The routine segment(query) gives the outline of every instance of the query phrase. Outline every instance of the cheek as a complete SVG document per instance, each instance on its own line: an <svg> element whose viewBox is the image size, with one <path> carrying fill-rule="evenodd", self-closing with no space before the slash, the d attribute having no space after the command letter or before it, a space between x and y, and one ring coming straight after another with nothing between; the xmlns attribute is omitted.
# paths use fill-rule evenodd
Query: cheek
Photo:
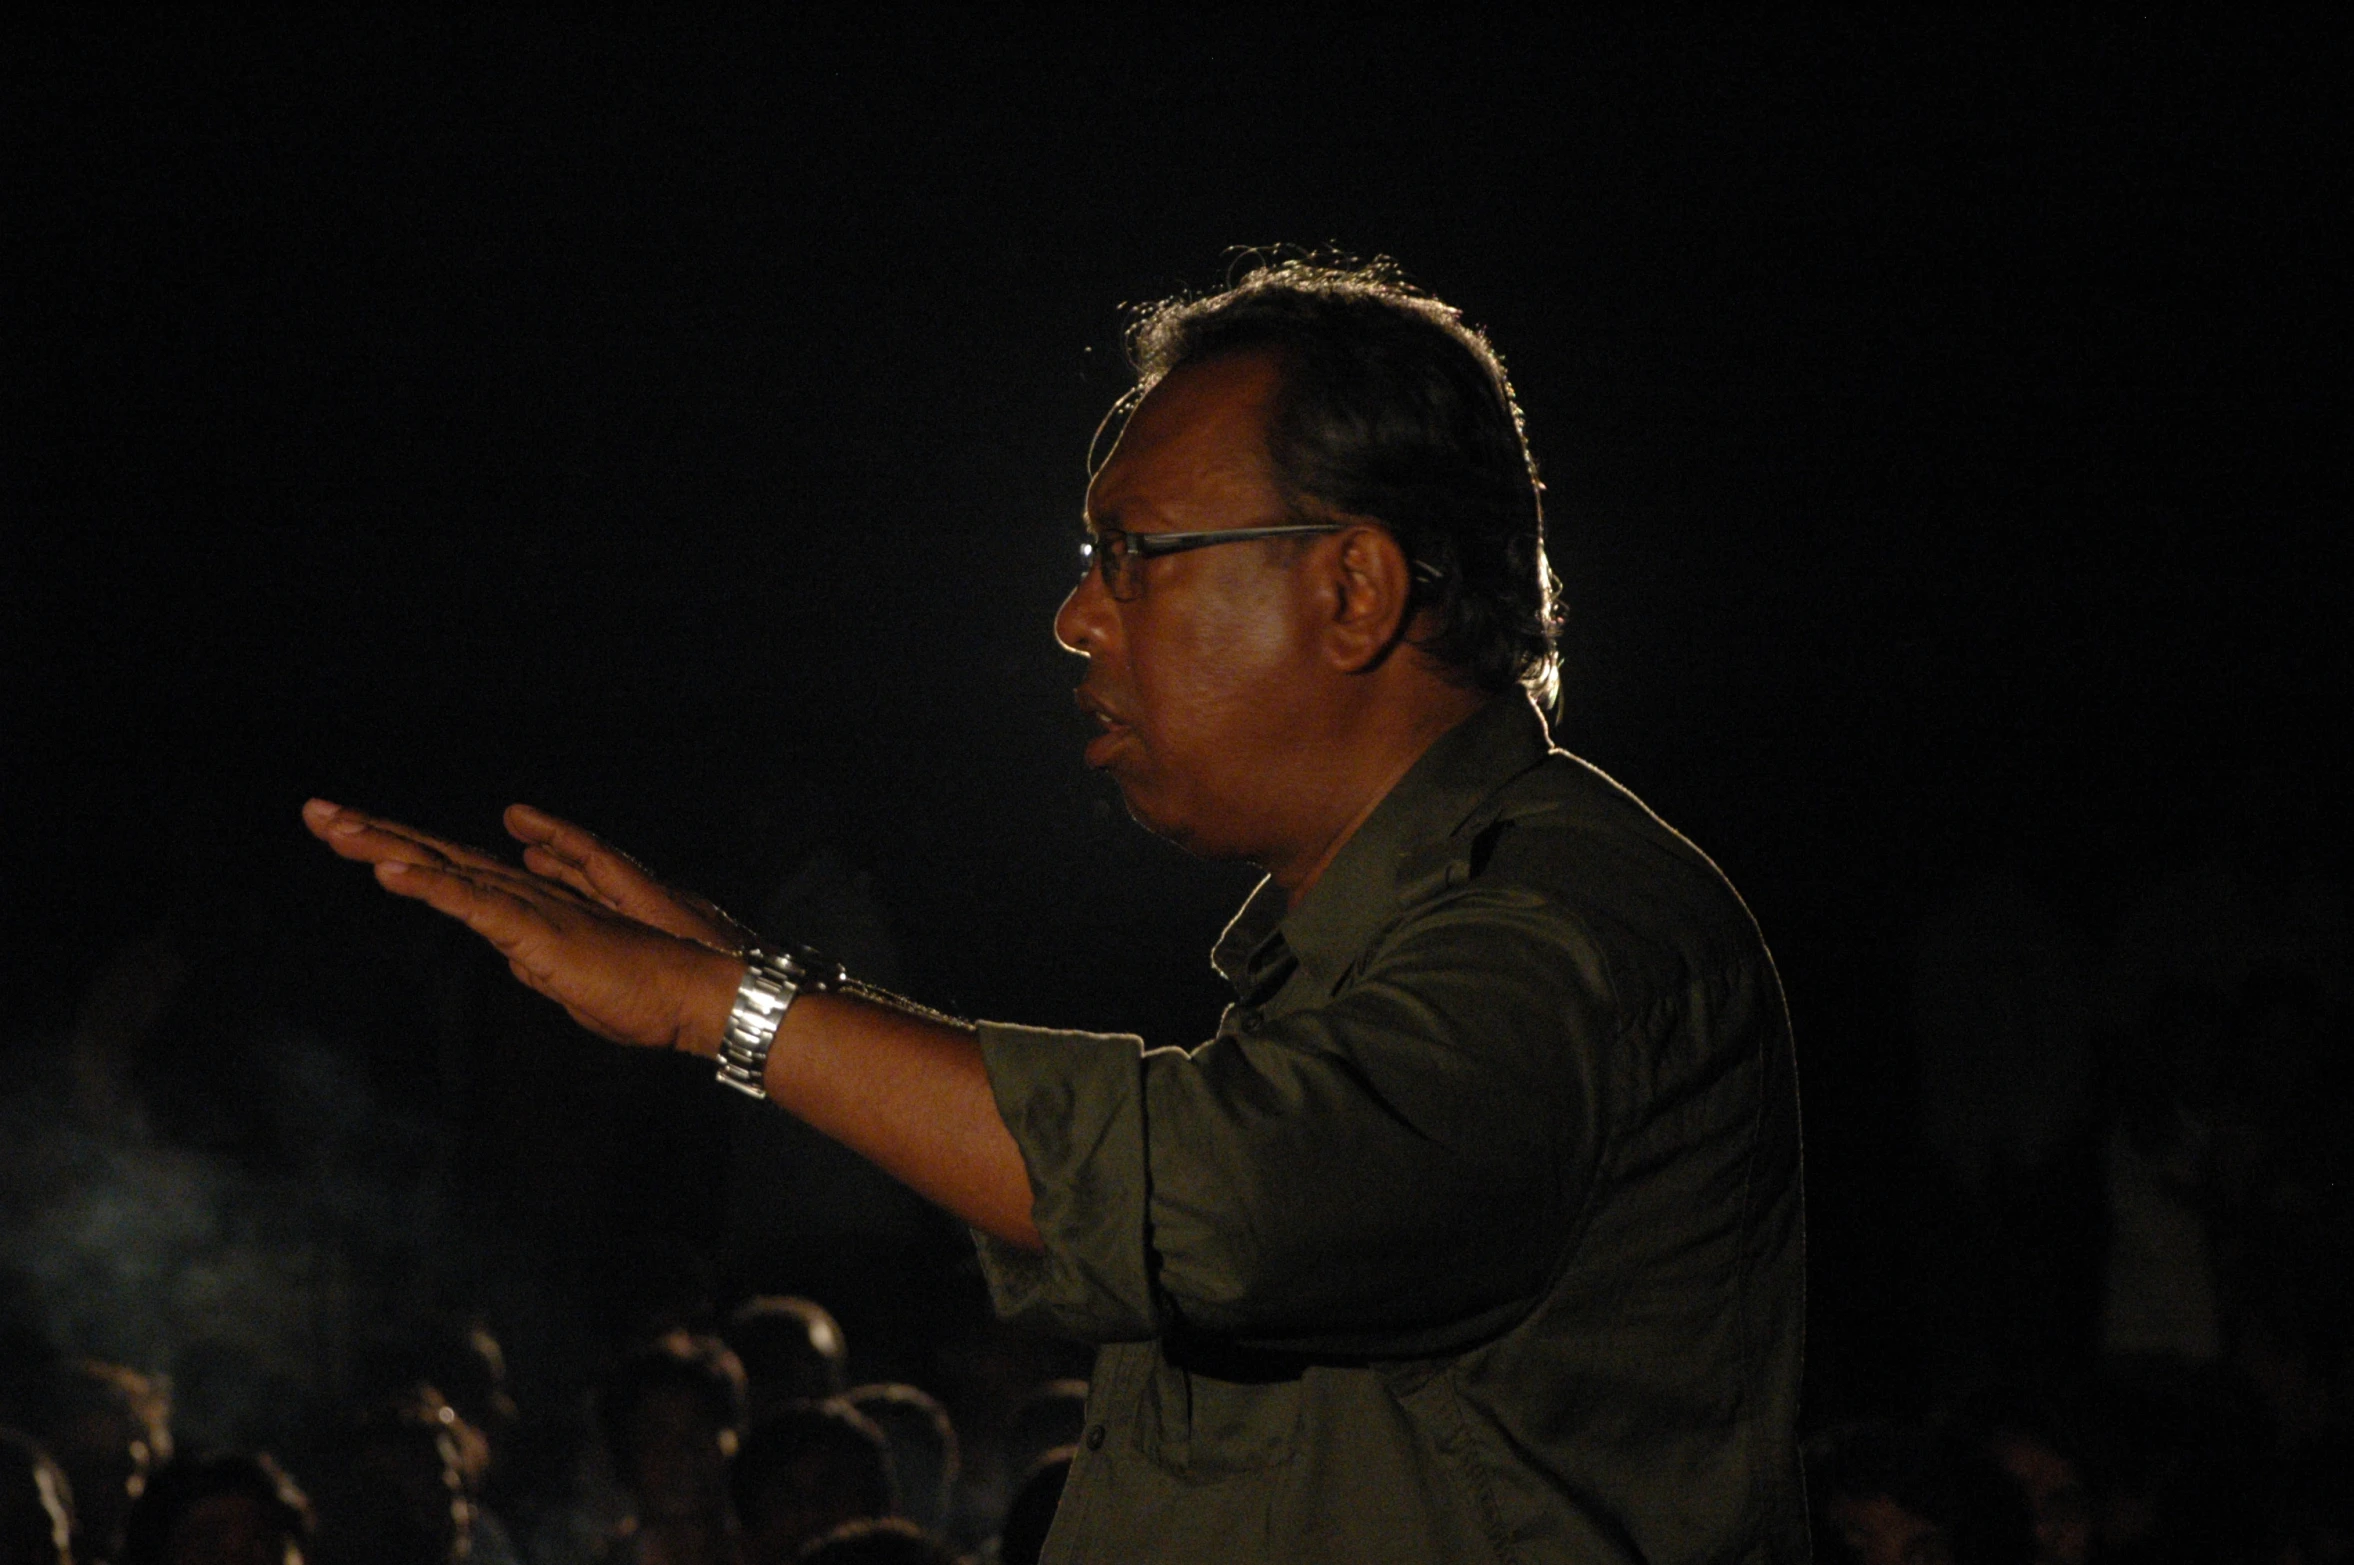
<svg viewBox="0 0 2354 1565"><path fill-rule="evenodd" d="M1273 592L1230 592L1184 604L1185 612L1139 628L1144 633L1130 642L1142 724L1161 742L1231 745L1250 731L1270 728L1270 715L1289 689L1295 688L1299 648L1292 619Z"/></svg>

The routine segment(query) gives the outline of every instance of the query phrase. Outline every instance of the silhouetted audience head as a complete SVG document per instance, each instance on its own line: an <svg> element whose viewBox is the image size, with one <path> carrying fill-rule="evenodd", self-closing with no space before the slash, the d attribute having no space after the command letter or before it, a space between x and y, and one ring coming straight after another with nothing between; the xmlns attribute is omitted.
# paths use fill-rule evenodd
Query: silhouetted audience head
<svg viewBox="0 0 2354 1565"><path fill-rule="evenodd" d="M486 1482L499 1445L513 1432L520 1415L507 1389L504 1351L486 1323L474 1316L436 1319L403 1338L379 1345L372 1353L366 1380L379 1397L397 1396L414 1385L430 1385L455 1411L462 1426L455 1431L469 1492L479 1493Z"/></svg>
<svg viewBox="0 0 2354 1565"><path fill-rule="evenodd" d="M738 1457L731 1478L731 1490L744 1535L746 1555L753 1565L786 1565L809 1542L852 1520L886 1517L897 1511L897 1495L888 1444L880 1429L844 1401L831 1399L788 1406L756 1425Z"/></svg>
<svg viewBox="0 0 2354 1565"><path fill-rule="evenodd" d="M465 1490L456 1411L431 1387L418 1386L366 1406L350 1423L321 1489L324 1525L321 1552L338 1565L435 1565L467 1557L472 1543L472 1507Z"/></svg>
<svg viewBox="0 0 2354 1565"><path fill-rule="evenodd" d="M1005 1454L1008 1470L1023 1473L1048 1453L1077 1443L1083 1433L1088 1382L1078 1379L1057 1379L1037 1387L1016 1407L1007 1432Z"/></svg>
<svg viewBox="0 0 2354 1565"><path fill-rule="evenodd" d="M797 1557L798 1565L894 1565L962 1565L961 1557L942 1541L905 1517L854 1520L837 1527L803 1549Z"/></svg>
<svg viewBox="0 0 2354 1565"><path fill-rule="evenodd" d="M425 1378L442 1390L460 1415L495 1441L517 1424L520 1413L509 1391L507 1364L503 1347L487 1322L477 1317L454 1322L427 1340L433 1359Z"/></svg>
<svg viewBox="0 0 2354 1565"><path fill-rule="evenodd" d="M289 1476L266 1455L232 1455L196 1461L178 1461L158 1472L129 1513L120 1565L300 1565L313 1537L311 1505Z"/></svg>
<svg viewBox="0 0 2354 1565"><path fill-rule="evenodd" d="M1813 1519L1817 1565L2027 1565L2035 1553L2026 1505L2016 1488L1988 1458L1932 1430L1883 1420L1868 1420L1827 1430L1806 1442L1807 1484Z"/></svg>
<svg viewBox="0 0 2354 1565"><path fill-rule="evenodd" d="M2016 1485L2026 1505L2033 1536L2035 1565L2087 1565L2093 1553L2096 1523L2095 1501L2084 1466L2072 1446L2048 1420L2024 1414L1994 1417L1984 1427L1980 1440L1981 1448Z"/></svg>
<svg viewBox="0 0 2354 1565"><path fill-rule="evenodd" d="M15 1430L0 1428L0 1565L70 1565L72 1514L69 1482L57 1464L28 1437Z"/></svg>
<svg viewBox="0 0 2354 1565"><path fill-rule="evenodd" d="M998 1556L999 1565L1038 1565L1066 1485L1077 1447L1067 1446L1047 1452L1030 1465L1017 1485L1000 1530Z"/></svg>
<svg viewBox="0 0 2354 1565"><path fill-rule="evenodd" d="M926 1392L908 1384L884 1383L856 1387L842 1398L876 1425L889 1443L903 1514L927 1530L939 1532L946 1523L960 1466L960 1451L955 1429L944 1407Z"/></svg>
<svg viewBox="0 0 2354 1565"><path fill-rule="evenodd" d="M661 1520L724 1514L727 1504L729 1463L737 1454L745 1421L745 1375L737 1356L717 1337L671 1330L627 1357L607 1380L598 1408L616 1473L635 1498L642 1518Z"/></svg>
<svg viewBox="0 0 2354 1565"><path fill-rule="evenodd" d="M805 1297L772 1295L752 1298L733 1311L721 1333L742 1363L748 1385L752 1416L757 1419L790 1403L840 1395L848 1386L846 1341L838 1324L826 1309Z"/></svg>
<svg viewBox="0 0 2354 1565"><path fill-rule="evenodd" d="M1993 1379L1965 1391L1944 1413L1938 1424L1948 1444L1987 1459L2009 1480L2028 1512L2036 1565L2086 1565L2095 1553L2099 1510L2079 1429L2081 1395L2055 1400L2044 1387L2025 1379Z"/></svg>
<svg viewBox="0 0 2354 1565"><path fill-rule="evenodd" d="M82 1360L60 1366L47 1378L33 1435L66 1474L76 1502L77 1553L93 1560L111 1560L118 1550L127 1513L152 1473L171 1460L170 1399L167 1382L108 1362Z"/></svg>

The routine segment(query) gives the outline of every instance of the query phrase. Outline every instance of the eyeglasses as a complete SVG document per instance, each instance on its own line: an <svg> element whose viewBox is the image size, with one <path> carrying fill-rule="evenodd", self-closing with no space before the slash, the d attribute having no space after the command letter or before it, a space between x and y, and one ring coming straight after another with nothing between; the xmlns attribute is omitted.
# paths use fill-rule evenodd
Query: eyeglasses
<svg viewBox="0 0 2354 1565"><path fill-rule="evenodd" d="M1208 531L1153 533L1134 533L1115 527L1098 528L1080 544L1084 570L1100 570L1106 590L1115 601L1133 602L1141 595L1144 583L1143 561L1153 557L1222 544L1343 531L1349 523L1283 525Z"/></svg>

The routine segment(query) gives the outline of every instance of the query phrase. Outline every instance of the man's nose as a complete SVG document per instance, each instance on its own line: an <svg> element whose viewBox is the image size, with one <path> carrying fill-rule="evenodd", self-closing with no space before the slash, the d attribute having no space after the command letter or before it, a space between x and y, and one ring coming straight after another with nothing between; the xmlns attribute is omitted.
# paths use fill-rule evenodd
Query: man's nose
<svg viewBox="0 0 2354 1565"><path fill-rule="evenodd" d="M1053 632L1058 643L1065 650L1081 656L1092 656L1101 639L1103 616L1110 600L1102 585L1099 571L1089 570L1071 590L1058 609L1053 622Z"/></svg>

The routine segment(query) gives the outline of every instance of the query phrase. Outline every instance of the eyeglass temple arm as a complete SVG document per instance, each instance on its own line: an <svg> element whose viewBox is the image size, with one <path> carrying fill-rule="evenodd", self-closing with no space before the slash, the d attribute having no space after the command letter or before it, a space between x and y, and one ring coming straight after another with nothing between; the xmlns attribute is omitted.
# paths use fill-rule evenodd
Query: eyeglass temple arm
<svg viewBox="0 0 2354 1565"><path fill-rule="evenodd" d="M1275 537L1340 532L1352 523L1288 525L1208 531L1152 534L1128 533L1132 548L1147 557L1229 542L1250 541Z"/></svg>
<svg viewBox="0 0 2354 1565"><path fill-rule="evenodd" d="M1150 557L1226 542L1249 541L1273 537L1330 533L1343 530L1351 523L1327 523L1195 532L1127 535L1139 555ZM1445 571L1427 561L1413 560L1410 567L1418 579L1434 585L1445 580Z"/></svg>

